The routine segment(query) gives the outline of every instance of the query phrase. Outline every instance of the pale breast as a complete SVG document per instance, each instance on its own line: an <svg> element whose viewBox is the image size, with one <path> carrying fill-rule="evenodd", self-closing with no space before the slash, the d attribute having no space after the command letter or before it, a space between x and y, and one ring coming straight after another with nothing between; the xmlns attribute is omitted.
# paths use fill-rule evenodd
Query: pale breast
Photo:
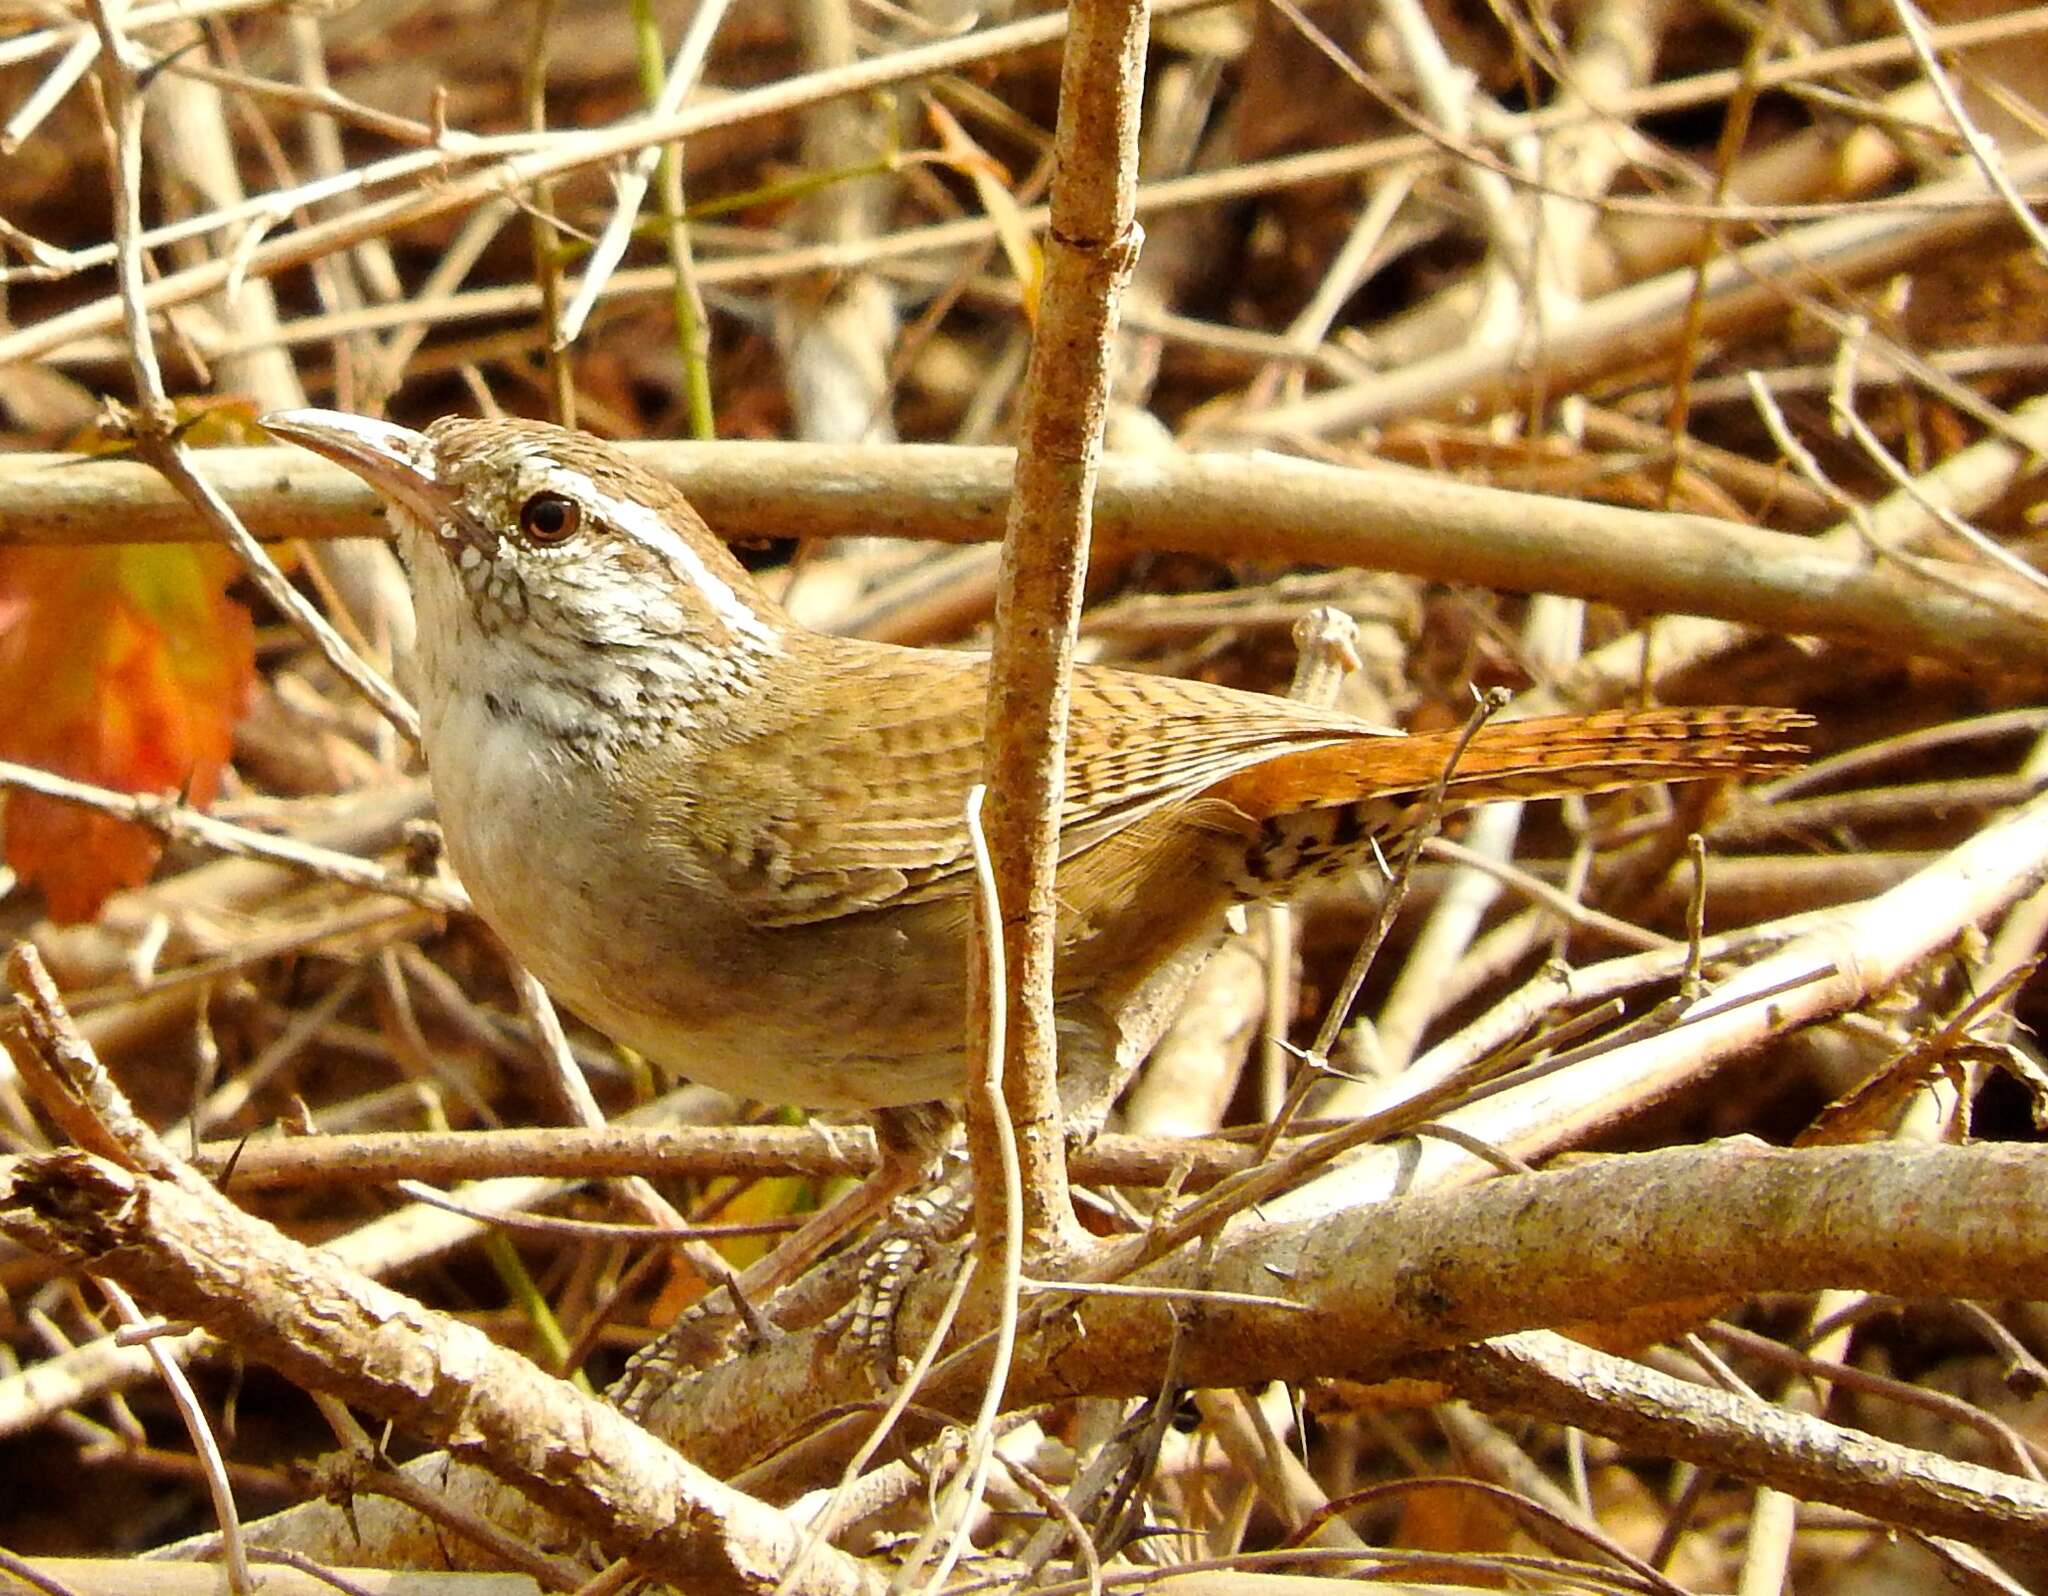
<svg viewBox="0 0 2048 1596"><path fill-rule="evenodd" d="M600 773L566 757L526 719L473 694L429 711L428 758L450 860L482 917L560 1002L601 1030L688 1078L756 1099L818 1107L876 1107L957 1095L964 1022L965 948L951 936L910 938L884 914L781 929L749 925L672 829L645 825L639 805L621 802Z"/></svg>

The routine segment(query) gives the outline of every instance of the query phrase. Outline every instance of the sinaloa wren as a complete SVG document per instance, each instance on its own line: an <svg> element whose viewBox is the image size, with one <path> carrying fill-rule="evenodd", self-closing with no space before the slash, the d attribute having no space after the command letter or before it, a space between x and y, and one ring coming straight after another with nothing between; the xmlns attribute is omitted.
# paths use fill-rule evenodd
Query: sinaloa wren
<svg viewBox="0 0 2048 1596"><path fill-rule="evenodd" d="M347 466L377 490L395 522L418 608L418 688L426 754L449 856L482 916L549 989L592 1024L691 1078L755 1099L823 1107L887 1107L955 1097L962 1087L971 879L963 800L981 772L986 659L829 636L803 629L761 590L675 487L594 438L535 422L445 419L420 432L341 413L295 409L265 418L270 430ZM1073 681L1059 892L1057 988L1062 1034L1081 1045L1160 962L1216 929L1232 902L1283 898L1316 878L1356 867L1411 827L1454 750L1455 734L1402 737L1338 711L1191 681L1081 665ZM1627 711L1485 725L1455 762L1446 807L1767 770L1795 761L1803 716L1764 708Z"/></svg>

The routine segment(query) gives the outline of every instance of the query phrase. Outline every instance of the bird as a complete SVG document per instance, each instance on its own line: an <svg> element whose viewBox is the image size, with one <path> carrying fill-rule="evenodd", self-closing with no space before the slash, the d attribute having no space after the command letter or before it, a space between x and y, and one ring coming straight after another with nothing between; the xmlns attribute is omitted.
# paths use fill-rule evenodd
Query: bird
<svg viewBox="0 0 2048 1596"><path fill-rule="evenodd" d="M424 752L448 858L483 920L562 1003L601 1031L683 1076L752 1099L814 1108L882 1110L957 1099L964 1090L973 881L965 801L981 774L988 676L986 656L833 636L799 625L739 562L675 485L597 438L536 421L445 417L420 430L336 411L296 408L264 417L268 430L344 466L375 490L392 522L417 607L416 687ZM1421 825L1440 785L1443 809L1771 771L1799 761L1807 716L1771 707L1650 708L1488 723L1473 733L1401 734L1334 708L1168 676L1082 663L1074 670L1059 832L1054 982L1062 1081L1101 1077L1119 1009L1165 961L1219 934L1232 904L1284 901L1312 883L1368 865Z"/></svg>

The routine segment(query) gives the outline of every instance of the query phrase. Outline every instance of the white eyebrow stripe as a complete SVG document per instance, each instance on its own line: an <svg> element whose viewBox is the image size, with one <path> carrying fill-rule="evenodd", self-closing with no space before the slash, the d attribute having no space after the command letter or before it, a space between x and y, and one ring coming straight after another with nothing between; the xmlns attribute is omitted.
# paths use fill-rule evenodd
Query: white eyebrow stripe
<svg viewBox="0 0 2048 1596"><path fill-rule="evenodd" d="M596 509L618 529L669 559L683 572L731 629L764 644L776 643L774 631L743 601L730 584L713 573L694 549L654 511L645 505L604 492L585 474L568 467L550 464L545 478Z"/></svg>

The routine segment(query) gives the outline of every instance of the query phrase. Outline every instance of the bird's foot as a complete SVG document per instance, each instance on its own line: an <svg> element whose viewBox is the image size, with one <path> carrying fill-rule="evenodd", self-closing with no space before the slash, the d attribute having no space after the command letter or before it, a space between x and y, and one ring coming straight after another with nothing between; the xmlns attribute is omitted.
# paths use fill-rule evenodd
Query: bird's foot
<svg viewBox="0 0 2048 1596"><path fill-rule="evenodd" d="M842 1332L847 1344L867 1361L878 1389L893 1389L908 1377L912 1364L899 1345L898 1326L904 1295L915 1276L934 1262L940 1248L963 1233L971 1216L971 1195L962 1166L928 1190L903 1193L890 1207L862 1261L856 1293L845 1311Z"/></svg>

